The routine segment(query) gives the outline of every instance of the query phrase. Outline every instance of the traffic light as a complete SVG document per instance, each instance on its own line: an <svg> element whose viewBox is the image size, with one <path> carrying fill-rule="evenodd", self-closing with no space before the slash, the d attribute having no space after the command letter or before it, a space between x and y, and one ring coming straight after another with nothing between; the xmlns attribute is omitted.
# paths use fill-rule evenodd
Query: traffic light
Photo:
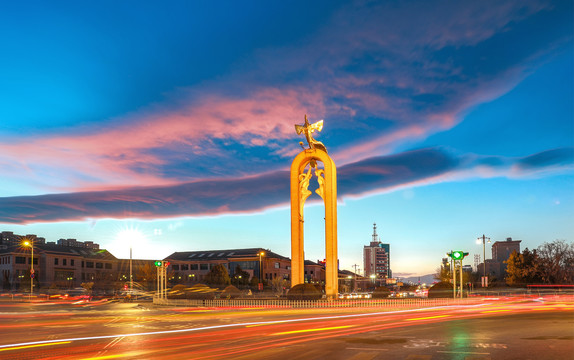
<svg viewBox="0 0 574 360"><path fill-rule="evenodd" d="M462 260L467 256L470 254L468 252L458 251L452 251L446 255L452 258L450 259L457 260Z"/></svg>
<svg viewBox="0 0 574 360"><path fill-rule="evenodd" d="M164 267L168 267L170 264L170 262L168 261L164 261Z"/></svg>
<svg viewBox="0 0 574 360"><path fill-rule="evenodd" d="M155 263L154 263L156 267L158 267L162 266L162 261L155 261Z"/></svg>

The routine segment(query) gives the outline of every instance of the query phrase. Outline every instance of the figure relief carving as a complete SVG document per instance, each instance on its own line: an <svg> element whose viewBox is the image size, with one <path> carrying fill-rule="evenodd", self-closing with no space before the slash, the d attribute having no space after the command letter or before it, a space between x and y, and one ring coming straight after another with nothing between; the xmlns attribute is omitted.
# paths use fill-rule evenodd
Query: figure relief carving
<svg viewBox="0 0 574 360"><path fill-rule="evenodd" d="M325 199L324 195L325 193L325 181L324 174L325 174L324 170L319 169L315 167L315 175L317 176L317 180L319 185L318 189L315 191L324 201Z"/></svg>
<svg viewBox="0 0 574 360"><path fill-rule="evenodd" d="M299 174L299 181L300 207L299 212L300 220L303 221L303 212L304 204L306 200L312 193L312 192L308 190L309 184L312 177L312 167L311 165L306 173Z"/></svg>

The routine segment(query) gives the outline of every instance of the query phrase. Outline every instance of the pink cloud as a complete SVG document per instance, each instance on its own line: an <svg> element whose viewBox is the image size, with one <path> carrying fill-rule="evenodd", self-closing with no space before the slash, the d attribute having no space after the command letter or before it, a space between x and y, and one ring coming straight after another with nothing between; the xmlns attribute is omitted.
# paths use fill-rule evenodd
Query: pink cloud
<svg viewBox="0 0 574 360"><path fill-rule="evenodd" d="M65 189L94 189L122 187L128 185L167 185L175 181L163 178L155 169L166 162L160 155L154 155L148 150L159 149L176 150L180 147L197 156L219 151L208 144L214 139L232 139L246 146L263 146L270 140L290 138L295 136L293 124L303 121L303 116L309 107L319 114L310 114L318 117L324 110L322 95L301 89L290 89L282 91L271 88L257 91L247 98L224 97L208 94L200 96L188 105L174 109L159 107L131 115L127 121L123 120L117 125L103 130L97 129L88 133L22 139L16 143L0 143L0 162L12 169L11 174L15 176L24 169L28 175L39 177L48 176L50 172L58 172L57 177L68 177L68 182L59 185ZM52 183L52 177L46 182Z"/></svg>

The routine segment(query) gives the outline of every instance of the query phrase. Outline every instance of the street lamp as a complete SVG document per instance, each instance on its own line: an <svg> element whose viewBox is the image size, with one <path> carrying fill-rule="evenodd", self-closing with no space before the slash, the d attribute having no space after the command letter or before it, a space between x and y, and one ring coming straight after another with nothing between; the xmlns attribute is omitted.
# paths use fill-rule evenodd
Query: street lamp
<svg viewBox="0 0 574 360"><path fill-rule="evenodd" d="M33 241L28 239L27 239L22 242L23 247L24 246L32 248L31 249L31 262L30 267L31 265L30 272L30 277L31 281L30 286L30 294L29 298L31 301L31 298L33 291L34 267L33 269L34 250Z"/></svg>
<svg viewBox="0 0 574 360"><path fill-rule="evenodd" d="M129 244L129 290L130 294L133 294L133 282L132 259L132 248L135 242L143 242L144 238L143 234L136 228L131 227L123 230L119 232L118 237L119 241L127 241Z"/></svg>
<svg viewBox="0 0 574 360"><path fill-rule="evenodd" d="M133 284L132 267L132 246L130 242L130 255L129 268L130 276L129 274L130 284L130 295L133 294Z"/></svg>
<svg viewBox="0 0 574 360"><path fill-rule="evenodd" d="M260 272L259 276L260 280L260 283L262 283L262 256L265 256L265 252L262 251L258 253L259 258Z"/></svg>
<svg viewBox="0 0 574 360"><path fill-rule="evenodd" d="M477 244L481 244L479 243L482 242L483 248L483 276L486 277L486 263L485 250L485 246L486 242L491 243L490 238L485 236L484 233L482 237L477 238Z"/></svg>

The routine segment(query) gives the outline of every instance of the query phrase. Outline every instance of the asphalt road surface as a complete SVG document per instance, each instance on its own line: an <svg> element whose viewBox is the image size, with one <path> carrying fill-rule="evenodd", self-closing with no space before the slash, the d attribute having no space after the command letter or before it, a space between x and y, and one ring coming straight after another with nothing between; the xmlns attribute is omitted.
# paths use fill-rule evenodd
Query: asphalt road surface
<svg viewBox="0 0 574 360"><path fill-rule="evenodd" d="M360 360L383 359L435 360L444 359L574 359L574 298L484 300L478 304L398 311L364 308L330 309L274 309L246 308L225 310L205 308L160 308L145 304L77 304L0 302L0 359L270 359L345 359Z"/></svg>

